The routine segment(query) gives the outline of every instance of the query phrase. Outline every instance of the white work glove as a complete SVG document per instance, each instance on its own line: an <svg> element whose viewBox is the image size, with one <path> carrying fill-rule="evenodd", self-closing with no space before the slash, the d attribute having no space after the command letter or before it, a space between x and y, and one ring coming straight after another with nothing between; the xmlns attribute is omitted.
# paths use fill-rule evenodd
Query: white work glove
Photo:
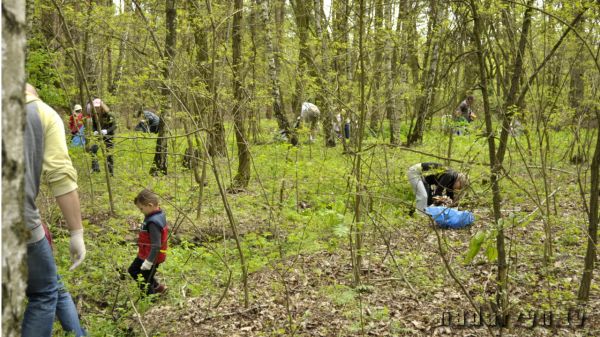
<svg viewBox="0 0 600 337"><path fill-rule="evenodd" d="M93 134L94 136L98 135L98 131L94 131Z"/></svg>
<svg viewBox="0 0 600 337"><path fill-rule="evenodd" d="M141 270L150 270L152 267L153 263L147 260L144 260L144 261L141 267Z"/></svg>
<svg viewBox="0 0 600 337"><path fill-rule="evenodd" d="M107 130L106 129L102 129L101 131L102 135L107 135Z"/></svg>
<svg viewBox="0 0 600 337"><path fill-rule="evenodd" d="M71 259L73 263L69 270L73 270L81 264L84 259L86 254L86 250L83 237L83 229L77 229L79 230L74 230L70 232L71 237L70 238L70 251Z"/></svg>

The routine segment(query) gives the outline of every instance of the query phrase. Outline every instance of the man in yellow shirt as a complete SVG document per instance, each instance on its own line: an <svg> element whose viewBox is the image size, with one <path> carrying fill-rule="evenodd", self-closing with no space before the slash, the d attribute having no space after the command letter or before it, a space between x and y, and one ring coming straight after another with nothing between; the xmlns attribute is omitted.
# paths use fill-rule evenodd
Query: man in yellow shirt
<svg viewBox="0 0 600 337"><path fill-rule="evenodd" d="M70 232L70 253L73 263L70 269L76 268L85 258L86 251L84 241L79 198L77 190L77 175L68 153L63 122L60 116L39 98L34 87L27 83L26 92L26 125L24 138L25 194L24 216L26 227L30 233L27 248L28 279L26 293L28 301L22 325L22 337L52 337L52 328L55 315L58 315L64 329L79 336L85 336L77 315L76 309L70 294L62 289L62 283L59 279L50 244L46 238L40 214L35 202L42 178L46 181L63 215Z"/></svg>

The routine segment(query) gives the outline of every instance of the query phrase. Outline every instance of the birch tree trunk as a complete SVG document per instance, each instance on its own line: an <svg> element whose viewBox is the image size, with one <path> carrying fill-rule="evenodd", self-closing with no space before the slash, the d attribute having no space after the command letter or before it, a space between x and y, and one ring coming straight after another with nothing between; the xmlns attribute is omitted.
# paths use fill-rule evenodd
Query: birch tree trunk
<svg viewBox="0 0 600 337"><path fill-rule="evenodd" d="M25 27L25 2L18 0L5 0L2 4L2 58L3 62L2 81L2 336L16 337L20 334L27 275L25 262L26 252L26 231L22 216L23 210L24 163L23 156L24 96L26 34Z"/></svg>

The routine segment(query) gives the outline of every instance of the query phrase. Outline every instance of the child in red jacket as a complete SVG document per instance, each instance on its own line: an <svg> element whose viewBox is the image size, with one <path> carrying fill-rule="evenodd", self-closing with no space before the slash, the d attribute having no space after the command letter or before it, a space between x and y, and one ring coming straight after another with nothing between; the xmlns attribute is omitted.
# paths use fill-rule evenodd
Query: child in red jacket
<svg viewBox="0 0 600 337"><path fill-rule="evenodd" d="M145 216L144 221L141 226L138 238L138 253L128 270L129 274L136 280L142 274L143 280L140 284L140 288L148 294L163 293L167 290L166 286L158 283L154 277L156 270L161 263L165 261L167 248L168 228L165 213L160 209L158 196L154 193L147 189L143 189L134 200L134 203Z"/></svg>

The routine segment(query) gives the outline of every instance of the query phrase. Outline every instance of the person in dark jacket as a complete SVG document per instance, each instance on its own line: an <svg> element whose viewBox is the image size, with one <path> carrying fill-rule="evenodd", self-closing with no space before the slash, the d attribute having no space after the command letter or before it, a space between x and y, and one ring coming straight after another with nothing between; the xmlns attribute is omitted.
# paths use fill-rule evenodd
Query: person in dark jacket
<svg viewBox="0 0 600 337"><path fill-rule="evenodd" d="M101 138L105 145L107 152L106 159L109 173L114 176L114 164L113 157L111 153L114 146L113 139L117 126L116 116L112 113L108 107L100 98L96 98L92 102L87 104L86 110L89 120L92 124L90 129L93 130L93 135ZM96 156L99 149L99 145L95 144L90 147L90 151L92 154L92 172L99 172L100 168Z"/></svg>
<svg viewBox="0 0 600 337"><path fill-rule="evenodd" d="M137 281L140 275L144 278L140 282L140 288L149 295L157 293L164 293L166 290L166 286L158 283L154 276L159 265L165 261L166 257L168 233L168 227L165 214L160 208L158 196L154 193L147 189L143 189L134 199L134 203L145 216L144 221L141 226L138 238L138 253L128 270L133 279Z"/></svg>
<svg viewBox="0 0 600 337"><path fill-rule="evenodd" d="M154 133L158 133L160 121L160 117L153 112L148 110L141 109L137 111L136 117L139 118L143 115L144 119L140 120L140 121L134 130L137 131L147 132Z"/></svg>
<svg viewBox="0 0 600 337"><path fill-rule="evenodd" d="M466 175L445 167L438 163L427 162L416 164L410 167L407 175L416 197L416 207L418 211L424 211L426 207L434 203L434 198L446 196L452 200L452 206L456 204L462 196L462 192L467 188L469 183Z"/></svg>

